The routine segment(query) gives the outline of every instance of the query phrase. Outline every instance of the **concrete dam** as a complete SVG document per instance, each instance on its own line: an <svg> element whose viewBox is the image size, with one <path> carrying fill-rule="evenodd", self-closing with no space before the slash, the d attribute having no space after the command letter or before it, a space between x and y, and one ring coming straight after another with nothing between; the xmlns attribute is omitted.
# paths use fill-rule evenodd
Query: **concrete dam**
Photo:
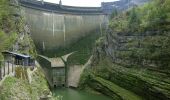
<svg viewBox="0 0 170 100"><path fill-rule="evenodd" d="M22 7L21 12L21 13L25 18L27 22L30 27L31 34L35 44L38 49L43 51L46 50L46 51L51 50L58 48L61 48L70 44L87 35L92 31L100 28L105 25L108 19L107 19L106 15L103 14L101 7L79 7L65 6L60 4L56 4L38 1L24 0L20 0L20 3Z"/></svg>
<svg viewBox="0 0 170 100"><path fill-rule="evenodd" d="M46 2L29 0L20 0L21 10L21 14L25 19L28 25L30 30L31 36L35 44L36 48L41 52L38 53L44 55L42 56L38 56L38 60L44 71L47 80L51 87L58 86L70 86L77 87L79 82L80 76L84 69L83 65L91 55L88 54L90 54L90 50L87 46L83 45L82 49L88 49L83 51L80 50L74 54L73 53L74 57L69 60L64 60L65 56L67 57L70 53L70 51L75 52L70 49L69 53L68 51L63 53L59 52L58 49L67 47L71 46L75 47L72 44L76 43L79 40L83 39L87 37L95 37L95 34L100 35L100 32L96 32L96 30L100 30L105 26L107 25L108 20L107 16L103 13L103 11L101 7L78 7L66 6L59 4L55 4ZM88 41L89 41L89 39L84 41L89 47L90 45ZM56 52L58 52L63 55L56 57ZM71 65L70 65L69 61L73 62L75 64ZM79 58L75 58L78 54ZM81 56L83 60L84 61L78 59L80 59ZM48 55L51 54L51 56Z"/></svg>

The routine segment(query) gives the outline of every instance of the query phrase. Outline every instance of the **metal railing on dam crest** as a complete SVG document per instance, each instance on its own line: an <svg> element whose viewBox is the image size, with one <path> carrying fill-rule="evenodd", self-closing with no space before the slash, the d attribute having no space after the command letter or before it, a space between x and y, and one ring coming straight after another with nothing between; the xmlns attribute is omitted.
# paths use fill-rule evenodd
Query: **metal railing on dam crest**
<svg viewBox="0 0 170 100"><path fill-rule="evenodd" d="M108 17L103 13L101 7L79 7L65 6L63 5L50 3L38 1L28 0L20 0L19 3L21 6L21 15L25 17L26 21L30 27L31 34L37 48L42 50L46 50L63 47L68 45L87 35L92 31L101 28L101 27L106 25L108 21Z"/></svg>

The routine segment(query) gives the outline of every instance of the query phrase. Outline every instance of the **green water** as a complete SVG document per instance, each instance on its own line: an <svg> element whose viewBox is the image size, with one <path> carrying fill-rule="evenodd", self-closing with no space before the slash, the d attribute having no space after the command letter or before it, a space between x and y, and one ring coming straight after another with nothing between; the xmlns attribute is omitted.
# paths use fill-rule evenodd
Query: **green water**
<svg viewBox="0 0 170 100"><path fill-rule="evenodd" d="M86 92L73 89L55 89L57 90L53 90L53 95L55 98L60 97L58 98L62 98L62 100L112 100L112 99L106 96L99 94L101 95L97 94L88 93Z"/></svg>

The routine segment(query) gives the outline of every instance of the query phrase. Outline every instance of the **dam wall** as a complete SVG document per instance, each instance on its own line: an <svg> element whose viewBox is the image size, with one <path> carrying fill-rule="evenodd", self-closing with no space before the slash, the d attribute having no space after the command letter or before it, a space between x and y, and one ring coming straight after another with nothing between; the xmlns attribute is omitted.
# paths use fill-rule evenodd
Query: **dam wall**
<svg viewBox="0 0 170 100"><path fill-rule="evenodd" d="M101 28L107 20L107 17L103 14L101 12L99 8L86 8L84 7L80 9L80 6L79 8L75 7L63 6L56 5L56 10L54 10L54 5L49 7L52 7L48 9L47 10L47 6L44 8L40 6L36 6L36 4L29 4L21 3L22 7L21 10L21 14L23 15L31 30L31 35L37 48L40 50L50 50L67 46L70 44L75 42L85 36L89 34L94 34L89 32ZM89 9L89 14L88 12Z"/></svg>

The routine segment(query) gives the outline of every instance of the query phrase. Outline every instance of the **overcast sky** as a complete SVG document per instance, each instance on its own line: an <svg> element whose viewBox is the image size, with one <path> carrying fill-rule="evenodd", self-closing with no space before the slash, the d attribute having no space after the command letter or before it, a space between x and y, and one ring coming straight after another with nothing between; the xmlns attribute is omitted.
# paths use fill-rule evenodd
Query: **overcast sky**
<svg viewBox="0 0 170 100"><path fill-rule="evenodd" d="M62 0L62 4L64 5L77 6L81 6L90 7L88 6L95 7L99 7L101 4L101 2L107 2L114 1L118 1L116 0ZM44 1L56 3L58 4L59 2L59 0L44 0Z"/></svg>

